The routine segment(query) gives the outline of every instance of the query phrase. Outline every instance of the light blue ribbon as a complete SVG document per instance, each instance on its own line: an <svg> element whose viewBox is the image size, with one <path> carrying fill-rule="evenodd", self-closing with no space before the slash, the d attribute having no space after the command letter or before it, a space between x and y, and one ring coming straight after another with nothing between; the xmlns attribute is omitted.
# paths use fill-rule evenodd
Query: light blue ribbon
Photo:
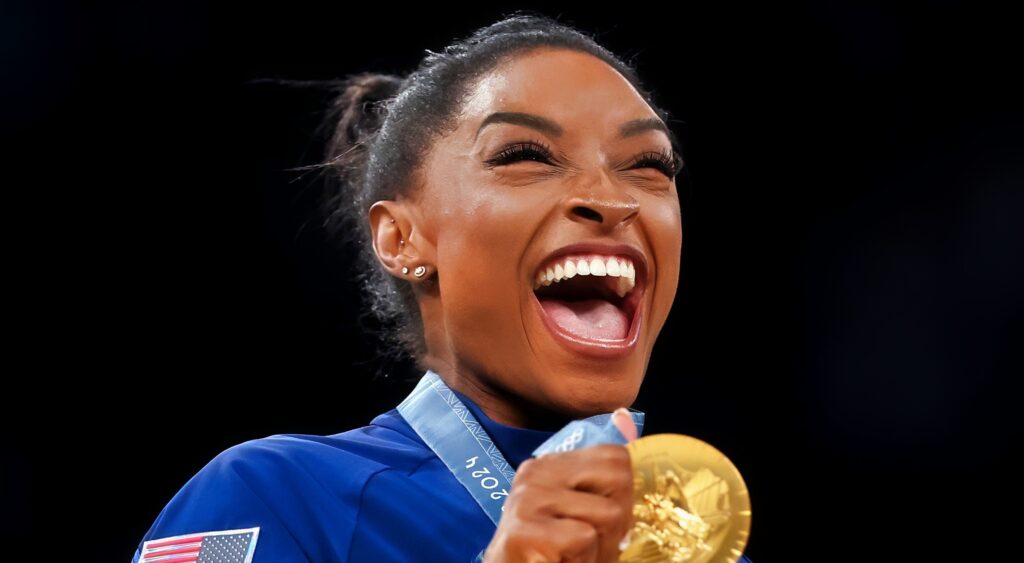
<svg viewBox="0 0 1024 563"><path fill-rule="evenodd" d="M497 527L515 475L515 471L471 412L435 371L427 370L415 388L397 407L398 411L423 440L435 453L473 497ZM532 452L533 457L606 443L626 444L627 440L611 421L612 413L605 413L570 422ZM642 434L645 412L628 408L637 428L638 436Z"/></svg>

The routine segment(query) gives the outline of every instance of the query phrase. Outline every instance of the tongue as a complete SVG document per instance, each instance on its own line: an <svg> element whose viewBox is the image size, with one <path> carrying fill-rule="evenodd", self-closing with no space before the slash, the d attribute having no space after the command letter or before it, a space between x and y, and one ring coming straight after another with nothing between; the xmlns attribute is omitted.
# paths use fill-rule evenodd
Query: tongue
<svg viewBox="0 0 1024 563"><path fill-rule="evenodd" d="M550 318L565 331L584 338L595 339L622 339L626 337L628 330L628 320L626 314L620 309L605 299L591 299L576 301L565 301L554 299L546 298L539 301Z"/></svg>

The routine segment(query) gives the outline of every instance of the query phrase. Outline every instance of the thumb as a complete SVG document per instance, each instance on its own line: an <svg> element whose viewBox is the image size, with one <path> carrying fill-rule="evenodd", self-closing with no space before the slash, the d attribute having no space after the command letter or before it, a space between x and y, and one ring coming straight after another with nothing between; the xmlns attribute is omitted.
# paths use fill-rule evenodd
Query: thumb
<svg viewBox="0 0 1024 563"><path fill-rule="evenodd" d="M627 440L627 442L631 442L637 439L638 432L632 417L628 410L624 407L620 407L614 411L612 418L615 425Z"/></svg>

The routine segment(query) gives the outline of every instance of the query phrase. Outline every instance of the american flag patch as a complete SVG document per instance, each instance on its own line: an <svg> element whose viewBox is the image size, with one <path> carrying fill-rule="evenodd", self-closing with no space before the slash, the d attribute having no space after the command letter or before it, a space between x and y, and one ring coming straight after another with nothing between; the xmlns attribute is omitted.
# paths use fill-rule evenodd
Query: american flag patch
<svg viewBox="0 0 1024 563"><path fill-rule="evenodd" d="M146 541L143 545L138 563L251 563L260 528L256 528L207 532L176 536Z"/></svg>

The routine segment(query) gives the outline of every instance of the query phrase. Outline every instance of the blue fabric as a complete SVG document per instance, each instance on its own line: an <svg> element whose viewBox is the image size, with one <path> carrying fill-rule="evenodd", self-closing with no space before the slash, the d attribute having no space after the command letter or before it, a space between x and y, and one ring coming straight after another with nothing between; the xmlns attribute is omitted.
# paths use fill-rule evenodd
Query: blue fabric
<svg viewBox="0 0 1024 563"><path fill-rule="evenodd" d="M261 527L252 563L399 561L476 561L493 536L495 525L436 455L420 439L395 408L375 417L367 426L328 436L283 434L251 440L226 449L209 462L174 495L141 540L131 563L138 563L143 542L178 535L211 531ZM514 468L555 432L511 427L492 420L469 398L456 391Z"/></svg>

